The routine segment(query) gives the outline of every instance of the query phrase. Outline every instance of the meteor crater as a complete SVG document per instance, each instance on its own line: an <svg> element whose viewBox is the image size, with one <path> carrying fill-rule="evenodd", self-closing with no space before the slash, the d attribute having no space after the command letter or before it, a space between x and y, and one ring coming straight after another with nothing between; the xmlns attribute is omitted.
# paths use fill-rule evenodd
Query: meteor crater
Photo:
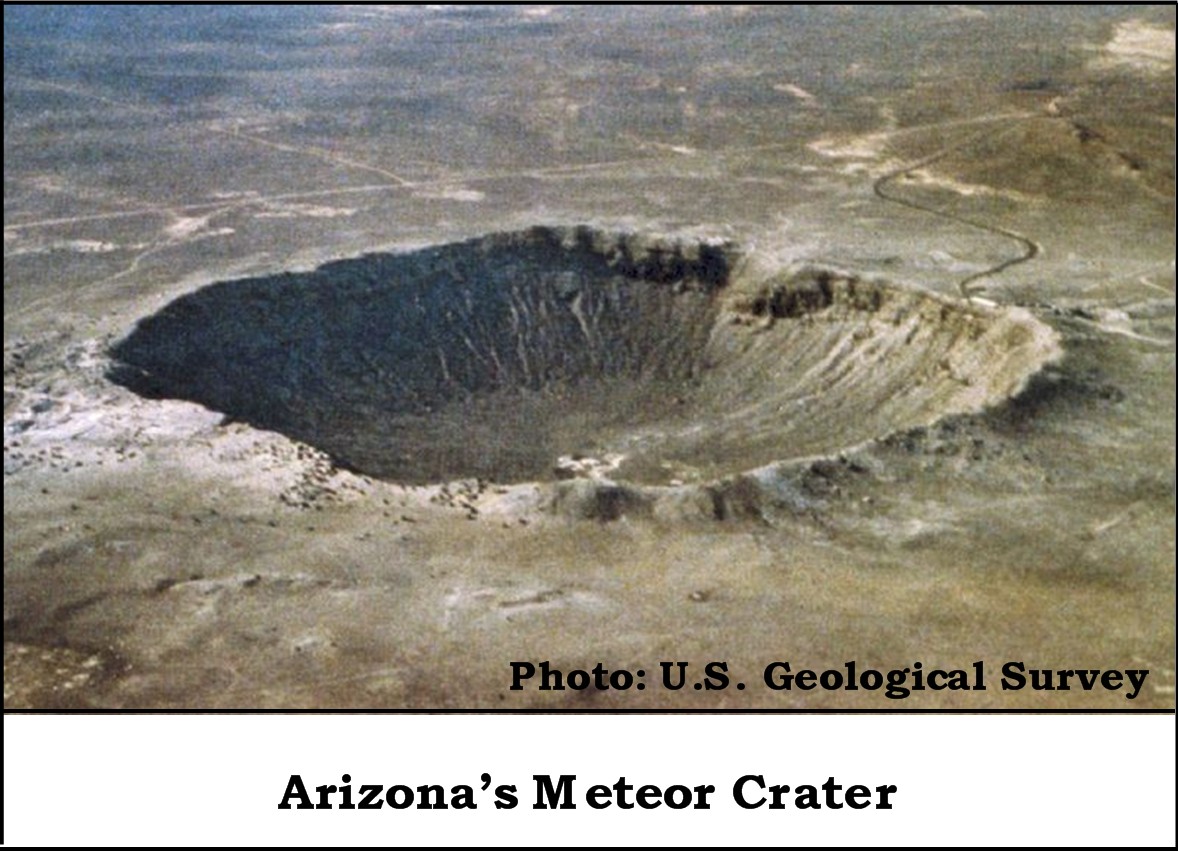
<svg viewBox="0 0 1178 853"><path fill-rule="evenodd" d="M647 486L711 482L779 462L826 455L955 413L974 411L1008 398L1059 349L1054 333L1023 310L983 307L826 268L795 266L767 272L733 244L607 232L583 227L539 227L396 254L375 254L326 264L310 271L215 283L179 298L147 318L112 348L110 378L146 397L184 399L318 447L341 465L379 478L417 484L477 476L506 483L582 475Z"/></svg>

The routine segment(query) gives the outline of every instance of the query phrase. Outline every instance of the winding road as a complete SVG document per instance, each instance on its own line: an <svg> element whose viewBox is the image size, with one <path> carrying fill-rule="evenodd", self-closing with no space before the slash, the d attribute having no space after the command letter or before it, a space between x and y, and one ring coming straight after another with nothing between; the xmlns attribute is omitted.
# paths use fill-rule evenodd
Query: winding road
<svg viewBox="0 0 1178 853"><path fill-rule="evenodd" d="M947 146L929 155L883 174L874 181L872 187L873 193L882 200L958 223L1015 241L1021 248L1020 253L988 268L970 274L957 283L958 288L963 297L970 299L977 288L971 287L975 282L998 274L1015 266L1032 260L1041 252L1041 246L1033 240L1017 231L957 214L913 200L897 193L889 186L896 180L937 162L982 140L993 138L1011 129L1014 125L1009 124L997 129L989 129Z"/></svg>

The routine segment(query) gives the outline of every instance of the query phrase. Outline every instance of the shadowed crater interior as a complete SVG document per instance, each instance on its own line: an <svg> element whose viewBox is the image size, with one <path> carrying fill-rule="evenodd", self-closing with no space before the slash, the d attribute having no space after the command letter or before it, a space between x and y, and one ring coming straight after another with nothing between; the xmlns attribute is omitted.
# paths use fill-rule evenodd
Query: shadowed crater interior
<svg viewBox="0 0 1178 853"><path fill-rule="evenodd" d="M755 277L731 244L674 241L580 228L537 228L400 254L376 254L327 264L313 271L218 283L181 297L146 319L112 349L111 379L147 397L186 399L321 448L340 464L374 476L416 483L478 476L502 482L588 474L653 484L706 481L773 462L827 453L955 412L974 410L1014 393L1057 349L1053 333L1025 313L981 308L809 266Z"/></svg>

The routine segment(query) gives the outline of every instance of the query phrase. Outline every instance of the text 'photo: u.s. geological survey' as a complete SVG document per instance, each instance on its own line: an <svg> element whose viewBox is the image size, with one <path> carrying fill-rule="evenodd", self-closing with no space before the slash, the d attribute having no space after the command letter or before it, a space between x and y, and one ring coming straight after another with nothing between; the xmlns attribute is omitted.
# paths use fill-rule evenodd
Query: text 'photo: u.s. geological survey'
<svg viewBox="0 0 1178 853"><path fill-rule="evenodd" d="M1174 844L1175 566L1175 12L1171 5L934 6L832 5L6 5L4 13L4 671L8 845L623 846L1168 846ZM70 821L49 815L44 785L82 781L94 799ZM116 799L149 786L154 817L130 826ZM1053 821L985 820L975 818L1049 810ZM192 810L225 817L193 827Z"/></svg>

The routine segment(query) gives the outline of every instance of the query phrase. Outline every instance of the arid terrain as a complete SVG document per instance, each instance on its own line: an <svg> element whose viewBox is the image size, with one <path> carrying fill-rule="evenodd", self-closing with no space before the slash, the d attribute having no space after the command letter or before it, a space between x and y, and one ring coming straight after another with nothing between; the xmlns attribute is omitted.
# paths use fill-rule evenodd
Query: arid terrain
<svg viewBox="0 0 1178 853"><path fill-rule="evenodd" d="M4 668L5 708L888 708L1174 708L1175 425L1174 9L1165 6L1039 7L40 7L5 7ZM921 691L900 702L877 691L771 691L761 673L774 660L809 669L968 668L982 660L990 676L987 691ZM1001 691L998 668L1009 660L1044 669L1150 670L1142 691ZM512 661L645 672L646 690L510 690ZM665 689L656 676L661 661L722 662L746 690Z"/></svg>

